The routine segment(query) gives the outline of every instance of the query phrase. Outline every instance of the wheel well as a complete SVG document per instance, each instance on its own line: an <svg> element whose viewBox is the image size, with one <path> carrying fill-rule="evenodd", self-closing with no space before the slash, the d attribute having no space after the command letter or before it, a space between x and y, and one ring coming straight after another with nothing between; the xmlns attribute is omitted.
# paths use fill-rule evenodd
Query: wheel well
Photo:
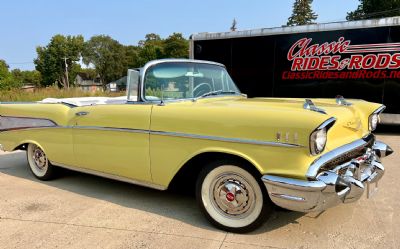
<svg viewBox="0 0 400 249"><path fill-rule="evenodd" d="M239 156L231 154L219 152L206 152L195 156L185 163L174 177L168 188L174 191L186 193L191 194L195 194L195 187L198 176L203 167L210 163L214 161L221 160L231 160L236 162L240 162L244 165L246 165L249 171L257 176L261 177L261 174L252 163L245 159Z"/></svg>
<svg viewBox="0 0 400 249"><path fill-rule="evenodd" d="M14 151L17 150L27 150L28 144L29 143L26 143L22 144L15 148Z"/></svg>

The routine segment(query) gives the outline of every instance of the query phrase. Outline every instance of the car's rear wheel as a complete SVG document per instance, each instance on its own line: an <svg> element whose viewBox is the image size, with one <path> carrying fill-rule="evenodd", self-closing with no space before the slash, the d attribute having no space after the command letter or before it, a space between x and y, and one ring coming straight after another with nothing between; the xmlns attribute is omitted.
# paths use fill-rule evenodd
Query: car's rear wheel
<svg viewBox="0 0 400 249"><path fill-rule="evenodd" d="M50 163L48 158L43 149L38 146L34 144L28 144L27 149L27 156L28 164L30 168L31 171L35 177L41 180L49 180L53 178L54 176L54 166Z"/></svg>
<svg viewBox="0 0 400 249"><path fill-rule="evenodd" d="M197 181L196 190L196 196L200 207L212 224L219 228L227 231L240 233L252 231L258 227L266 220L272 209L272 205L267 195L266 189L262 184L261 180L243 164L237 162L225 161L219 161L210 164L202 170Z"/></svg>

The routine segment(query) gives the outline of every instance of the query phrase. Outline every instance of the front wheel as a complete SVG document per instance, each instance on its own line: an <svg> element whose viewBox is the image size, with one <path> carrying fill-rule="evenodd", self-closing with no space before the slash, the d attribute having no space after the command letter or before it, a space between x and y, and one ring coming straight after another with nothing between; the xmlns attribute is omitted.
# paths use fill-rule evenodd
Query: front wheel
<svg viewBox="0 0 400 249"><path fill-rule="evenodd" d="M273 206L267 196L267 192L260 179L248 170L245 165L234 162L227 162L221 161L210 164L202 170L197 181L196 190L196 195L197 201L200 207L212 224L221 229L232 232L242 233L252 231L261 225L267 218L271 212Z"/></svg>
<svg viewBox="0 0 400 249"><path fill-rule="evenodd" d="M34 144L28 144L27 149L27 156L28 164L30 168L31 171L35 177L41 180L49 180L53 178L54 176L55 171L54 166L50 163L48 158L43 149L38 146Z"/></svg>

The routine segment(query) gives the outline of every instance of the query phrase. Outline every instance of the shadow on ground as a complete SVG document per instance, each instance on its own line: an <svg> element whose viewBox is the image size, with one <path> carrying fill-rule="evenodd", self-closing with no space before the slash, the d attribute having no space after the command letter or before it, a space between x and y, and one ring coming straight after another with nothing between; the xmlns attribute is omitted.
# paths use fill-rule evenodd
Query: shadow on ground
<svg viewBox="0 0 400 249"><path fill-rule="evenodd" d="M208 222L197 206L194 196L184 191L160 191L121 182L86 174L63 169L59 173L59 177L51 181L40 181L33 176L29 170L26 160L26 154L22 152L1 155L0 168L1 173L37 182L74 193L109 202L125 207L149 212L171 218L202 228L210 230L218 230L213 227ZM281 227L291 223L297 223L297 219L305 214L277 209L266 223L252 234L264 233Z"/></svg>

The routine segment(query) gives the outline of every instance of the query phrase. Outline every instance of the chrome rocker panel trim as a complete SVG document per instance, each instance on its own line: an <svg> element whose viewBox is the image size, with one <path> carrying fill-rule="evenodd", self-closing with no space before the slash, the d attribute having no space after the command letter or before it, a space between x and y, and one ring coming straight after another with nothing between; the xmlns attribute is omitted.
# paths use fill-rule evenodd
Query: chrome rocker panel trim
<svg viewBox="0 0 400 249"><path fill-rule="evenodd" d="M384 173L384 168L380 161L380 157L390 155L393 151L390 147L381 142L376 142L372 148L367 148L363 155L352 159L345 163L338 165L331 170L324 171L318 174L315 180L303 180L271 175L263 175L262 180L272 201L279 206L294 211L305 212L322 211L341 203L348 203L356 201L361 197L365 190L370 184L378 182L382 177ZM336 152L330 156L331 160L335 158ZM354 145L363 145L360 141ZM339 151L343 151L342 147ZM385 154L382 150L386 150Z"/></svg>
<svg viewBox="0 0 400 249"><path fill-rule="evenodd" d="M124 182L137 185L151 188L159 190L165 190L168 188L167 187L147 182L141 181L136 180L128 178L102 172L89 169L71 166L55 162L50 162L52 165L71 170L97 176L110 179Z"/></svg>

